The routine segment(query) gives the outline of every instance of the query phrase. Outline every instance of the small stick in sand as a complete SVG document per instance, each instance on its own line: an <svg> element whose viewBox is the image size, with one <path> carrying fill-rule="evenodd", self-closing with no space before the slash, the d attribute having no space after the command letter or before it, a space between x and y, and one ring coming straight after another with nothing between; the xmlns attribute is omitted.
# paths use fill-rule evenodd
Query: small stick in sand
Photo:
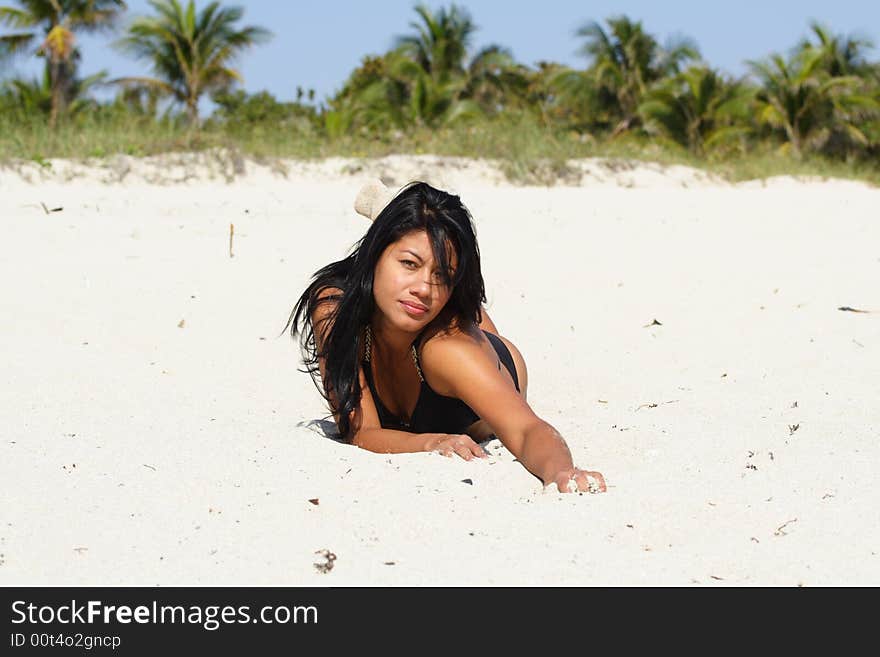
<svg viewBox="0 0 880 657"><path fill-rule="evenodd" d="M63 207L60 206L49 209L44 202L41 201L40 204L42 208L47 215L51 213L59 212L63 211Z"/></svg>
<svg viewBox="0 0 880 657"><path fill-rule="evenodd" d="M229 257L234 258L233 249L234 224L230 223L229 244Z"/></svg>
<svg viewBox="0 0 880 657"><path fill-rule="evenodd" d="M797 522L797 518L792 519L785 522L777 528L774 532L774 536L783 536L788 534L784 531L785 527L792 523Z"/></svg>

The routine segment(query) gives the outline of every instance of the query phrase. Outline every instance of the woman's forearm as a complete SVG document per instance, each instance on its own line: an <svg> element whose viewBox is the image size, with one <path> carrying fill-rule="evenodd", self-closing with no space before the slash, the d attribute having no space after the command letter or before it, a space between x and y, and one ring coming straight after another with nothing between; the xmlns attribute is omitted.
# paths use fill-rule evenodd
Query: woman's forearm
<svg viewBox="0 0 880 657"><path fill-rule="evenodd" d="M523 466L533 474L542 480L545 486L555 481L557 474L565 470L569 470L574 467L570 450L559 432L547 422L542 421L527 428L521 445L521 452L518 457Z"/></svg>
<svg viewBox="0 0 880 657"><path fill-rule="evenodd" d="M428 451L431 437L436 434L417 434L396 430L380 428L372 428L359 430L352 439L352 444L366 450L378 453L410 453Z"/></svg>

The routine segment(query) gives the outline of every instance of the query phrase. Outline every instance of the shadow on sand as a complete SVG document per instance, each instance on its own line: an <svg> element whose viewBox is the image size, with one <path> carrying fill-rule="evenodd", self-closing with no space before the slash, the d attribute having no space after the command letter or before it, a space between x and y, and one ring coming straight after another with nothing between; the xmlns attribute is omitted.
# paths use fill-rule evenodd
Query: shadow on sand
<svg viewBox="0 0 880 657"><path fill-rule="evenodd" d="M320 418L307 421L302 421L296 424L297 427L303 427L321 436L341 443L345 443L339 433L335 421Z"/></svg>

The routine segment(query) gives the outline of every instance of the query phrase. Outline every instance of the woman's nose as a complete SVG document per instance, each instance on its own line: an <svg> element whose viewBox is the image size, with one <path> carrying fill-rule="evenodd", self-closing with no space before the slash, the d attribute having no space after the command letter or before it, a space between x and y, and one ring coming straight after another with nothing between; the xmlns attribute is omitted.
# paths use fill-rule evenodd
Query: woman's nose
<svg viewBox="0 0 880 657"><path fill-rule="evenodd" d="M431 287L431 283L427 276L427 275L417 271L411 283L411 288L413 292L424 296L430 294Z"/></svg>

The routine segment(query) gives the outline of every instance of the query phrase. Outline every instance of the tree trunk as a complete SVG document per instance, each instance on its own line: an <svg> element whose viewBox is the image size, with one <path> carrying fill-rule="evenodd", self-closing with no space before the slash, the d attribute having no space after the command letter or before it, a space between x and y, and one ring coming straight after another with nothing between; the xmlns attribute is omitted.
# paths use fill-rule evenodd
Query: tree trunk
<svg viewBox="0 0 880 657"><path fill-rule="evenodd" d="M690 152L698 157L702 157L704 153L702 133L700 122L688 124L688 143Z"/></svg>
<svg viewBox="0 0 880 657"><path fill-rule="evenodd" d="M190 96L187 100L187 111L190 128L193 129L198 130L199 126L198 105L198 97Z"/></svg>
<svg viewBox="0 0 880 657"><path fill-rule="evenodd" d="M796 127L792 127L790 133L790 137L792 148L794 154L797 159L801 159L802 155L802 139L800 133Z"/></svg>
<svg viewBox="0 0 880 657"><path fill-rule="evenodd" d="M71 81L71 67L68 62L61 60L54 61L50 60L49 65L51 96L51 107L49 123L50 129L55 129L60 118L65 112L69 96Z"/></svg>
<svg viewBox="0 0 880 657"><path fill-rule="evenodd" d="M619 122L615 127L612 132L611 137L612 139L617 137L623 133L626 132L632 128L636 121L636 117L632 116L628 116Z"/></svg>

